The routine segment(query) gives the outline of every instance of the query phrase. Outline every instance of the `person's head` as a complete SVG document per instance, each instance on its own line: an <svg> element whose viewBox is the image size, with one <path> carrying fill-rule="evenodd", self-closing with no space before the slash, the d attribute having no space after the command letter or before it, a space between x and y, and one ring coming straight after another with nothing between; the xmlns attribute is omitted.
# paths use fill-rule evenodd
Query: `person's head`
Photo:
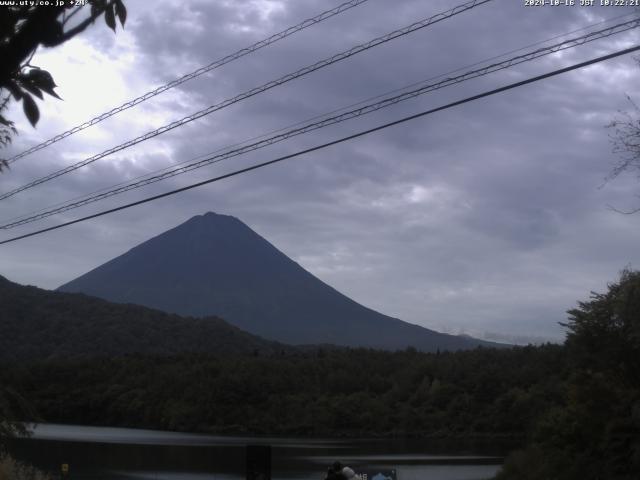
<svg viewBox="0 0 640 480"><path fill-rule="evenodd" d="M354 470L349 467L344 467L341 471L342 475L345 479L350 480L355 477L355 473Z"/></svg>
<svg viewBox="0 0 640 480"><path fill-rule="evenodd" d="M343 467L340 461L335 461L331 467L331 469L333 472L340 473L343 468Z"/></svg>

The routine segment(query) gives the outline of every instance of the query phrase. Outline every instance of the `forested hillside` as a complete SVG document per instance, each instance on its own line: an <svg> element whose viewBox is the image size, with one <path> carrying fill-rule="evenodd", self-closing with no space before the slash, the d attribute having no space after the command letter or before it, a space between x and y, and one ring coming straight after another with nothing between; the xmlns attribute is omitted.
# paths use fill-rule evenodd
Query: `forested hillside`
<svg viewBox="0 0 640 480"><path fill-rule="evenodd" d="M16 360L20 361L91 356L117 356L129 353L164 355L186 352L207 352L218 355L278 351L286 347L246 333L218 318L185 318L140 306L116 304L84 295L55 292L19 285L0 277L0 360L8 361Z"/></svg>
<svg viewBox="0 0 640 480"><path fill-rule="evenodd" d="M564 347L566 358L565 370L568 374L561 386L562 402L557 405L550 403L542 415L537 417L530 432L527 448L512 455L505 464L500 480L538 480L543 479L582 480L637 480L640 476L640 271L625 270L618 281L610 285L607 293L592 293L589 301L579 302L578 307L569 311L568 337Z"/></svg>
<svg viewBox="0 0 640 480"><path fill-rule="evenodd" d="M411 349L393 352L364 349L309 348L305 350L277 348L223 354L129 355L109 358L88 356L44 361L0 363L0 385L26 399L21 419L96 425L125 426L222 433L370 436L374 435L509 438L514 449L498 478L502 480L600 480L605 479L638 480L640 465L640 272L625 271L606 293L594 295L568 312L566 344L496 349L478 348L471 351L424 353Z"/></svg>
<svg viewBox="0 0 640 480"><path fill-rule="evenodd" d="M280 434L355 436L380 435L504 435L522 437L535 417L551 405L561 405L563 400L564 350L559 345L508 350L481 349L457 353L423 354L411 349L395 353L370 350L316 350L311 352L252 356L215 357L200 355L165 357L131 356L115 359L44 362L3 369L0 378L30 399L43 420L94 425L111 425L225 433Z"/></svg>

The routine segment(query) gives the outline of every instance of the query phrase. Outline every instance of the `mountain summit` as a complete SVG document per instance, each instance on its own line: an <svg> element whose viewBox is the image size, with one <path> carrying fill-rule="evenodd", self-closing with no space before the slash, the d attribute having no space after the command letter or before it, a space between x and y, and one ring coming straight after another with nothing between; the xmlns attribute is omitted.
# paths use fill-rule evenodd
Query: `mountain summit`
<svg viewBox="0 0 640 480"><path fill-rule="evenodd" d="M271 339L293 344L330 344L391 349L401 349L410 346L426 351L467 349L487 343L472 338L443 334L384 315L358 304L312 275L235 217L210 212L192 218L184 223L137 246L126 253L58 288L66 292L80 292L120 303L134 303L181 315L200 317L216 315L249 332Z"/></svg>

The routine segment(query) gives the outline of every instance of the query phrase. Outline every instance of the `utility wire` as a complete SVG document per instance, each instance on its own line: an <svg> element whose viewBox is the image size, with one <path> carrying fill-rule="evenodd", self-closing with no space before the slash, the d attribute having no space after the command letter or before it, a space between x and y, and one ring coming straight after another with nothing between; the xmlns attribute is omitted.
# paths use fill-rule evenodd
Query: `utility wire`
<svg viewBox="0 0 640 480"><path fill-rule="evenodd" d="M508 55L526 50L535 46L542 45L557 39L579 32L585 31L600 25L611 23L622 18L636 16L635 12L618 15L539 41L475 62L423 80L388 91L330 111L267 132L235 143L226 145L184 161L145 173L110 186L101 188L87 194L83 194L61 202L4 220L8 223L27 218L49 210L56 207L65 206L73 202L95 196L106 191L125 185L129 182L137 181L172 169L180 165L184 165L207 157L216 153L228 150L272 135L303 124L361 105L374 100L380 99L388 95L404 91L426 82L446 77L473 67L485 64L491 61L506 57Z"/></svg>
<svg viewBox="0 0 640 480"><path fill-rule="evenodd" d="M136 181L167 170L202 159L216 153L237 147L259 139L266 138L272 135L303 124L352 108L397 92L401 92L426 82L438 79L501 58L514 53L523 51L529 48L547 43L554 40L601 25L613 22L625 17L636 16L635 12L615 16L539 41L457 68L441 74L424 79L402 87L396 88L339 108L287 125L247 139L220 147L201 155L158 169L146 173L110 186L101 188L87 194L83 194L61 202L4 220L6 222L11 222L28 217L55 207L61 206L82 199L125 185L129 182Z"/></svg>
<svg viewBox="0 0 640 480"><path fill-rule="evenodd" d="M609 37L640 26L640 17L636 19L578 37L570 39L517 56L507 60L470 71L455 77L450 77L436 83L424 85L418 88L315 122L285 132L247 145L205 158L183 166L166 169L162 173L125 184L120 184L109 190L103 190L93 195L83 197L76 201L72 200L60 206L55 206L47 210L0 225L0 229L9 229L39 220L92 203L172 177L271 145L299 135L371 113L376 111L436 90L492 73L554 53L578 46L596 40Z"/></svg>
<svg viewBox="0 0 640 480"><path fill-rule="evenodd" d="M85 166L109 155L157 136L243 100L310 73L395 39L452 17L493 0L472 0L448 10L389 33L310 65L276 79L231 98L140 136L79 162L40 178L6 193L0 195L0 200L11 197L22 191L29 189Z"/></svg>
<svg viewBox="0 0 640 480"><path fill-rule="evenodd" d="M181 77L159 87L95 117L79 125L57 135L18 154L8 159L6 163L11 164L19 159L53 144L71 135L103 121L110 117L141 103L157 95L213 70L272 44L305 29L362 4L370 0L351 0L332 9L321 13L298 24L226 56Z"/></svg>
<svg viewBox="0 0 640 480"><path fill-rule="evenodd" d="M184 165L207 157L216 153L228 150L273 135L318 119L327 117L337 113L395 93L401 92L433 80L446 77L455 73L493 61L511 54L529 49L575 33L583 31L627 17L636 16L633 12L615 16L539 41L466 65L398 88L393 89L342 107L287 125L247 139L223 146L184 161L169 165L146 173L110 186L101 188L87 194L83 194L47 207L38 209L25 214L17 215L3 221L8 222L29 217L38 213L82 199L125 185L129 182L140 180L156 174L170 170L180 165Z"/></svg>
<svg viewBox="0 0 640 480"><path fill-rule="evenodd" d="M6 244L85 221L153 201L221 180L235 176L309 153L316 151L357 138L428 115L487 97L555 76L640 50L640 45L632 47L540 75L523 80L435 108L412 115L387 123L329 142L241 169L167 192L67 222L1 241L0 245Z"/></svg>
<svg viewBox="0 0 640 480"><path fill-rule="evenodd" d="M243 141L221 147L209 152L190 159L149 172L111 186L102 188L87 194L80 195L65 201L59 202L48 207L42 208L4 220L7 224L1 225L0 229L12 228L9 223L33 217L41 213L47 213L53 208L69 205L74 202L94 197L104 192L126 185L130 182L141 180L156 174L170 170L178 166L188 164L207 157L219 152L225 151L269 136L306 123L364 104L373 100L380 99L388 95L404 91L433 80L446 77L455 73L502 58L508 55L528 49L572 34L590 29L603 24L611 23L624 17L637 16L634 12L619 15L542 40L503 53L429 78L398 88L383 93L313 117L252 137ZM53 214L69 210L65 208L62 210L56 210ZM35 220L46 217L39 217Z"/></svg>

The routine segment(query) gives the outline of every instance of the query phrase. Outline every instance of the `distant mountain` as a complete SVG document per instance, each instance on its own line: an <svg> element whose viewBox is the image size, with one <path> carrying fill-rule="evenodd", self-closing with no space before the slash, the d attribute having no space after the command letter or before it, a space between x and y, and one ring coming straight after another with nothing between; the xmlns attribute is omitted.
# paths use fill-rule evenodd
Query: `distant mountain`
<svg viewBox="0 0 640 480"><path fill-rule="evenodd" d="M267 354L277 352L286 347L248 334L218 318L213 317L200 319L186 318L140 306L115 304L85 295L46 291L35 287L18 285L0 276L0 361L13 361L104 356L118 356L137 353L166 355L182 353L210 353L222 355L263 353Z"/></svg>
<svg viewBox="0 0 640 480"><path fill-rule="evenodd" d="M411 346L424 351L469 349L481 345L497 345L471 338L443 334L378 313L355 302L313 276L236 218L209 212L192 218L184 223L139 245L122 255L60 287L59 291L84 293L116 302L141 304L168 312L197 317L217 315L242 329L262 337L292 344L329 344L390 349L401 349Z"/></svg>

